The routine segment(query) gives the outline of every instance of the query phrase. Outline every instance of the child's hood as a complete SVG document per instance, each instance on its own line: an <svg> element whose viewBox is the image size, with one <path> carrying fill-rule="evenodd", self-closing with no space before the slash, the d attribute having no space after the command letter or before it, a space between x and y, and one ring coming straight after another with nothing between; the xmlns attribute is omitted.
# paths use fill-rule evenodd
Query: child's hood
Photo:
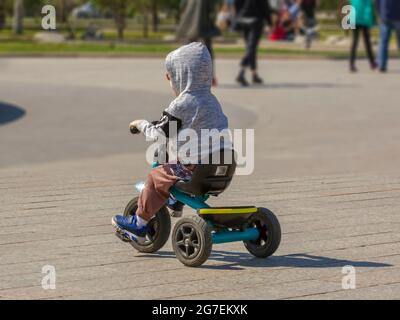
<svg viewBox="0 0 400 320"><path fill-rule="evenodd" d="M184 92L192 92L202 90L210 90L212 81L212 60L208 49L201 42L194 42L187 45L183 46L169 54L166 59L166 68L171 78L172 84L175 90L180 94Z"/></svg>

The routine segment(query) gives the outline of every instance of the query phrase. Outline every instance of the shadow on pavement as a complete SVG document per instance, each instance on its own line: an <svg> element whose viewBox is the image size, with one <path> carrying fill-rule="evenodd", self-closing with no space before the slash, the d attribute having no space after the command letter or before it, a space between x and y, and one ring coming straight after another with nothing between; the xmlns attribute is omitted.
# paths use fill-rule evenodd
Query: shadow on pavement
<svg viewBox="0 0 400 320"><path fill-rule="evenodd" d="M16 106L3 102L0 101L0 125L6 124L6 123L14 121L22 117L26 114L25 110Z"/></svg>
<svg viewBox="0 0 400 320"><path fill-rule="evenodd" d="M249 254L244 252L233 252L214 250L208 260L211 260L228 263L221 265L204 265L200 267L205 269L224 270L236 270L245 269L241 267L253 268L268 267L308 268L323 268L342 267L348 265L355 267L368 268L389 267L393 265L389 264L376 262L351 260L330 258L328 257L305 254L295 254L279 256L273 256L266 259L262 259L256 258ZM155 254L142 256L165 258L176 258L173 252L160 251Z"/></svg>

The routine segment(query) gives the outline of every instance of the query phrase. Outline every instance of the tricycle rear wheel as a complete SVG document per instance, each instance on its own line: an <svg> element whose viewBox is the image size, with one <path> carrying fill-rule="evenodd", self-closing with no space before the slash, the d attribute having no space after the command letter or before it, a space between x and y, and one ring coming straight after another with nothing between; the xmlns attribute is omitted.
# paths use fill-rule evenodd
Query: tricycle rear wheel
<svg viewBox="0 0 400 320"><path fill-rule="evenodd" d="M257 228L260 234L259 238L255 240L249 241L244 241L244 244L247 250L253 255L259 258L266 258L274 254L278 248L280 244L281 238L281 231L280 224L276 216L269 210L265 208L258 208L257 212L251 215L249 221L246 225L247 228L253 227Z"/></svg>
<svg viewBox="0 0 400 320"><path fill-rule="evenodd" d="M146 242L142 244L135 241L131 241L130 243L134 248L140 252L145 253L152 253L156 252L162 248L168 240L170 234L171 228L171 221L169 213L166 207L162 207L152 219L148 222L149 231L146 236ZM124 216L131 216L135 215L138 207L138 197L135 197L128 203L124 211Z"/></svg>

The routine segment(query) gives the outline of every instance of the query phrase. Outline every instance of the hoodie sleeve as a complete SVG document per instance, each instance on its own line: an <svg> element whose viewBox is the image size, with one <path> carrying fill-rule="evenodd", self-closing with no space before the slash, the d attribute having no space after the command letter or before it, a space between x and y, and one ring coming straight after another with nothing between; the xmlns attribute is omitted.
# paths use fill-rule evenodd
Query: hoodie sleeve
<svg viewBox="0 0 400 320"><path fill-rule="evenodd" d="M162 116L160 120L151 123L147 121L143 121L138 125L138 129L145 135L145 137L152 141L156 141L161 136L168 138L172 137L173 133L169 131L171 122L176 122L177 132L182 126L182 120L172 115L166 111L164 111Z"/></svg>

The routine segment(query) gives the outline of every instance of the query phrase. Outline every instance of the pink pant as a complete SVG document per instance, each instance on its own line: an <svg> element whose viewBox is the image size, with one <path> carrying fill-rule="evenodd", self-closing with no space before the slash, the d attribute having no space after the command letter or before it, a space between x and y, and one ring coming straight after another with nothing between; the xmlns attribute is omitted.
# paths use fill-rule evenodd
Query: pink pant
<svg viewBox="0 0 400 320"><path fill-rule="evenodd" d="M170 194L169 190L179 179L188 178L191 174L194 166L184 166L178 163L179 164L165 164L152 169L147 178L144 189L142 191L139 196L137 215L148 221L157 213L166 202Z"/></svg>

